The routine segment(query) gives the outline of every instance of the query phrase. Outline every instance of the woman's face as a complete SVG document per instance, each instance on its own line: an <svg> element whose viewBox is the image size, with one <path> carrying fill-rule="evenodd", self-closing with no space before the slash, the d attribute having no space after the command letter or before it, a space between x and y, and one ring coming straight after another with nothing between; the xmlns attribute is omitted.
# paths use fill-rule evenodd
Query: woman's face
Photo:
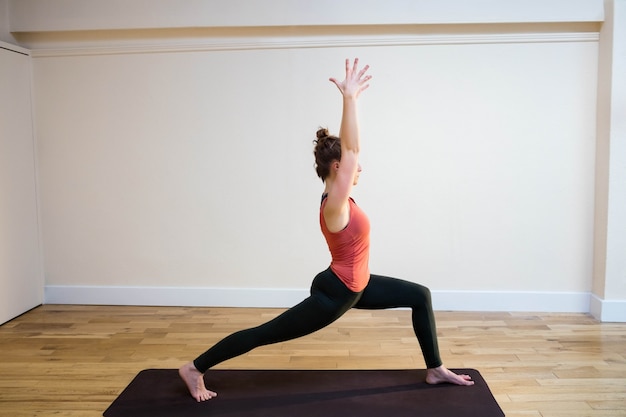
<svg viewBox="0 0 626 417"><path fill-rule="evenodd" d="M353 185L357 185L362 168L360 164L358 164L357 169L355 173L354 179L353 181Z"/></svg>

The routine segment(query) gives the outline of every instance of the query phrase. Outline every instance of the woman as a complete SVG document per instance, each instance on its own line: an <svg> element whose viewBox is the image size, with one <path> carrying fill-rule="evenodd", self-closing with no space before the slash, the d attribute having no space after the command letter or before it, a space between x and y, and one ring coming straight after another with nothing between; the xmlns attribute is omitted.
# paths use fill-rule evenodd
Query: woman
<svg viewBox="0 0 626 417"><path fill-rule="evenodd" d="M325 185L320 211L320 226L328 244L332 259L330 267L316 276L311 287L311 295L300 303L268 322L257 327L237 332L225 338L193 361L182 366L179 371L191 394L198 401L208 400L218 395L205 387L203 375L211 367L226 360L240 355L260 346L285 341L309 334L330 324L351 308L378 309L401 307L411 307L413 326L427 365L426 382L431 384L446 383L461 385L473 385L469 375L457 375L444 367L439 355L434 316L432 309L429 289L411 282L369 274L369 219L350 197L352 187L357 184L361 168L358 161L360 147L359 130L357 118L357 101L360 94L369 87L371 76L366 74L369 67L358 69L358 58L352 64L346 59L345 78L342 82L330 78L342 94L343 100L342 118L339 137L330 136L325 128L318 130L314 153L317 173Z"/></svg>

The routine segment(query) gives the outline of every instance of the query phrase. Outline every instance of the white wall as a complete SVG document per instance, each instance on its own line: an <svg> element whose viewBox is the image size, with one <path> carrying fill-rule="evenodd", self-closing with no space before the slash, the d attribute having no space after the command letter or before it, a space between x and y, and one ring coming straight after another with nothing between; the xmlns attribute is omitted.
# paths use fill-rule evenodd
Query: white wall
<svg viewBox="0 0 626 417"><path fill-rule="evenodd" d="M111 32L39 32L20 20L18 39L33 50L46 280L48 302L154 303L163 304L289 305L304 293L315 273L328 265L328 253L318 228L318 203L322 186L312 170L311 140L319 124L338 130L340 99L327 77L341 75L343 58L357 56L372 66L373 84L362 98L363 174L355 196L373 222L372 270L424 283L437 293L436 307L455 309L522 309L580 311L588 309L592 270L596 77L598 42L595 8L592 17L570 19L575 23L523 26L455 25L429 28L404 26L307 28L150 30Z"/></svg>
<svg viewBox="0 0 626 417"><path fill-rule="evenodd" d="M9 42L16 42L10 34L9 27L9 23L8 0L0 0L0 41Z"/></svg>
<svg viewBox="0 0 626 417"><path fill-rule="evenodd" d="M31 66L29 52L0 41L0 324L43 302L43 278L39 242L36 179L36 170L31 99Z"/></svg>
<svg viewBox="0 0 626 417"><path fill-rule="evenodd" d="M626 321L626 259L624 255L626 247L626 125L624 115L626 111L626 25L626 0L606 1L606 20L601 33L602 42L599 55L598 115L596 165L596 192L594 252L594 266L593 293L591 309L594 316L606 321Z"/></svg>
<svg viewBox="0 0 626 417"><path fill-rule="evenodd" d="M11 21L14 31L23 33L87 30L151 29L160 28L253 27L326 26L443 24L546 23L599 22L603 20L603 0L476 0L392 0L364 2L360 0L320 0L313 2L305 0L186 0L183 4L170 0L11 0Z"/></svg>

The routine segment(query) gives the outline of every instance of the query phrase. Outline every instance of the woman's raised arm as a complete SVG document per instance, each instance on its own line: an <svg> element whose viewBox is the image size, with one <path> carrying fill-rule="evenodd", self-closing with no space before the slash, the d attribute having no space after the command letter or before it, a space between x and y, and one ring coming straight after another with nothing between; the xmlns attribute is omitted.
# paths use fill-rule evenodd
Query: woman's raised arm
<svg viewBox="0 0 626 417"><path fill-rule="evenodd" d="M330 229L342 229L347 223L349 218L348 201L359 165L358 158L360 150L360 140L357 107L357 102L361 93L370 86L367 82L371 79L371 75L365 75L370 66L366 65L361 69L358 68L359 61L357 57L351 65L348 58L345 62L345 79L340 82L334 78L329 79L334 83L342 94L343 103L342 112L342 118L339 135L341 144L341 161L337 162L332 168L335 173L332 183L327 190L328 198L324 210L324 217Z"/></svg>

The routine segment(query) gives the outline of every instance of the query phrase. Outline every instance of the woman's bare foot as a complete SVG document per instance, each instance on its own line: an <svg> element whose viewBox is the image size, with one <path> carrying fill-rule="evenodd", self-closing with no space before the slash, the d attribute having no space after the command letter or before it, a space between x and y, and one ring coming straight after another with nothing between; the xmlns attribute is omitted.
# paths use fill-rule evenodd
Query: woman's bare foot
<svg viewBox="0 0 626 417"><path fill-rule="evenodd" d="M217 396L217 393L209 390L205 387L203 376L195 367L191 361L181 367L179 370L179 374L187 386L191 394L191 396L199 402L209 400Z"/></svg>
<svg viewBox="0 0 626 417"><path fill-rule="evenodd" d="M434 384L449 383L457 385L463 385L467 386L475 384L474 383L469 375L459 375L454 373L446 368L442 364L442 366L435 368L431 368L427 369L427 373L426 382L430 384Z"/></svg>

